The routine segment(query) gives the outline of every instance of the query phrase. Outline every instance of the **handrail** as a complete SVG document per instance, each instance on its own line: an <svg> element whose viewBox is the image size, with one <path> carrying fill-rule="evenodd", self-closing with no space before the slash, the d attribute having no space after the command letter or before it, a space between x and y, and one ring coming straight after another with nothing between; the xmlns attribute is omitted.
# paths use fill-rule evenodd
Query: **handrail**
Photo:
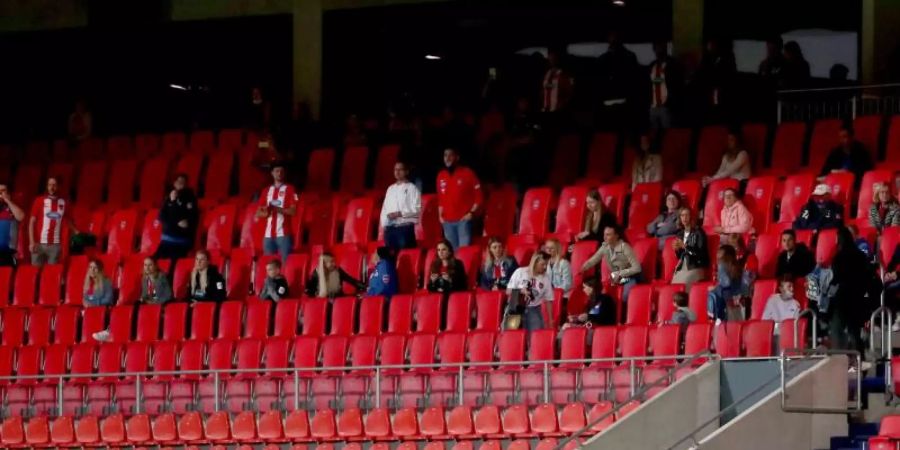
<svg viewBox="0 0 900 450"><path fill-rule="evenodd" d="M820 92L843 91L853 90L885 88L896 87L900 87L900 83L887 83L883 84L874 84L870 85L848 86L820 88L796 89L777 90L777 94L786 94L803 93Z"/></svg>
<svg viewBox="0 0 900 450"><path fill-rule="evenodd" d="M876 315L878 317L881 328L881 352L877 359L881 360L890 357L893 346L892 341L892 333L891 328L893 325L893 314L889 307L882 304L870 315L870 323L874 325L876 322ZM875 356L875 346L876 342L874 339L870 339L870 352Z"/></svg>
<svg viewBox="0 0 900 450"><path fill-rule="evenodd" d="M562 450L571 442L575 440L596 425L616 413L623 407L633 401L643 396L646 392L667 380L679 370L692 365L699 359L704 358L713 359L719 356L707 350L703 352L695 354L676 365L668 369L666 376L660 377L652 383L645 384L639 392L632 392L629 398L615 406L610 410L602 414L578 430L566 437L555 446L553 450ZM581 448L581 443L577 441L577 448Z"/></svg>
<svg viewBox="0 0 900 450"><path fill-rule="evenodd" d="M856 386L855 407L851 408L819 408L807 406L795 406L791 407L787 406L787 387L785 363L791 359L798 359L790 357L787 353L799 353L804 356L819 354L815 349L808 350L798 349L784 349L781 353L779 360L780 373L781 379L781 408L784 412L795 413L828 414L849 414L862 411L862 381L863 375L861 371L862 356L860 352L855 350L828 350L826 353L830 355L842 355L855 356L857 369Z"/></svg>
<svg viewBox="0 0 900 450"><path fill-rule="evenodd" d="M793 333L794 348L801 348L800 341L801 337L799 336L800 330L800 321L805 315L809 314L812 319L812 342L811 347L816 348L818 341L818 331L817 314L812 308L806 308L799 313L797 318L793 322Z"/></svg>

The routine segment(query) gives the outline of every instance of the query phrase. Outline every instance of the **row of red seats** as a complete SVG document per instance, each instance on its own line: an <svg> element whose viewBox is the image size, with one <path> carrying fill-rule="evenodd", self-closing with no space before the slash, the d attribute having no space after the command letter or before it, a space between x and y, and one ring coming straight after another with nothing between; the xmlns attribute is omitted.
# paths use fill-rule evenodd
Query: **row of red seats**
<svg viewBox="0 0 900 450"><path fill-rule="evenodd" d="M900 416L896 415L886 415L881 420L878 435L869 438L869 450L897 450L900 446ZM895 357L892 361L892 366L897 364ZM897 386L895 381L895 387Z"/></svg>

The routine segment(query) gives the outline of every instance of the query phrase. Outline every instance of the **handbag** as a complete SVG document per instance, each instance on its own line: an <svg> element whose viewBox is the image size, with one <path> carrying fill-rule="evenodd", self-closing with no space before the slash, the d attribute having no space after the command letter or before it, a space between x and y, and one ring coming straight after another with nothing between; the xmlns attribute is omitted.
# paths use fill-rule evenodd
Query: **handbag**
<svg viewBox="0 0 900 450"><path fill-rule="evenodd" d="M522 324L524 311L525 307L520 298L521 293L517 290L513 290L510 295L510 298L504 315L503 326L504 330L516 330L521 328Z"/></svg>

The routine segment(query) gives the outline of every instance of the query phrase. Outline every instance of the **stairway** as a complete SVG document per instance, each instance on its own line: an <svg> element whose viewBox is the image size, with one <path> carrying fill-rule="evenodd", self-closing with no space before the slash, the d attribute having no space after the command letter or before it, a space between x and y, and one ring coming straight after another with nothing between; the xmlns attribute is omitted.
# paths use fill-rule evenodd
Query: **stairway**
<svg viewBox="0 0 900 450"><path fill-rule="evenodd" d="M849 423L849 436L831 437L830 450L865 450L867 447L868 439L872 436L877 435L878 431L878 423Z"/></svg>

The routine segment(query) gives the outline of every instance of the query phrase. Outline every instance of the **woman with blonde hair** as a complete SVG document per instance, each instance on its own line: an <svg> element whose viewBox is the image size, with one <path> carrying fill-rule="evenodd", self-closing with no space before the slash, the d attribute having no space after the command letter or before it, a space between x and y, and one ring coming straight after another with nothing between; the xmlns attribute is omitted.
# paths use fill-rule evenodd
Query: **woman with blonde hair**
<svg viewBox="0 0 900 450"><path fill-rule="evenodd" d="M328 252L323 252L319 258L317 266L312 275L306 283L306 291L308 296L312 297L332 299L344 295L343 283L348 283L354 286L358 290L364 289L365 286L358 280L354 278L338 266L333 255Z"/></svg>
<svg viewBox="0 0 900 450"><path fill-rule="evenodd" d="M586 209L587 209L583 226L583 231L575 236L575 241L582 241L586 240L603 241L603 233L606 227L616 227L616 218L612 213L606 210L599 191L595 189L590 191L587 195L586 202Z"/></svg>
<svg viewBox="0 0 900 450"><path fill-rule="evenodd" d="M872 203L869 209L869 221L871 226L880 232L887 227L900 225L900 204L891 192L890 187L887 183L878 183L873 186L873 198Z"/></svg>
<svg viewBox="0 0 900 450"><path fill-rule="evenodd" d="M565 257L561 244L558 239L550 238L545 241L543 249L550 257L548 261L548 272L550 276L553 287L563 290L563 300L568 299L572 293L573 285L573 277L570 263Z"/></svg>
<svg viewBox="0 0 900 450"><path fill-rule="evenodd" d="M511 276L518 266L516 261L506 253L506 249L502 241L496 237L490 237L484 252L483 262L479 277L479 288L486 290L505 290Z"/></svg>
<svg viewBox="0 0 900 450"><path fill-rule="evenodd" d="M89 263L84 281L83 292L83 303L87 306L110 306L114 304L113 297L113 287L111 282L106 276L103 271L103 263L97 259L92 259Z"/></svg>
<svg viewBox="0 0 900 450"><path fill-rule="evenodd" d="M555 328L553 313L553 304L554 298L552 282L547 272L547 268L550 255L544 252L536 252L532 257L530 263L527 267L521 267L514 272L507 287L507 294L512 298L515 291L519 302L510 301L510 306L522 310L524 328L529 331L545 329L542 307L546 302L550 320L549 329Z"/></svg>
<svg viewBox="0 0 900 450"><path fill-rule="evenodd" d="M189 296L191 301L224 301L226 298L226 290L225 281L215 265L210 264L210 254L205 250L198 250L195 255L195 264L191 274L190 283L190 292Z"/></svg>

